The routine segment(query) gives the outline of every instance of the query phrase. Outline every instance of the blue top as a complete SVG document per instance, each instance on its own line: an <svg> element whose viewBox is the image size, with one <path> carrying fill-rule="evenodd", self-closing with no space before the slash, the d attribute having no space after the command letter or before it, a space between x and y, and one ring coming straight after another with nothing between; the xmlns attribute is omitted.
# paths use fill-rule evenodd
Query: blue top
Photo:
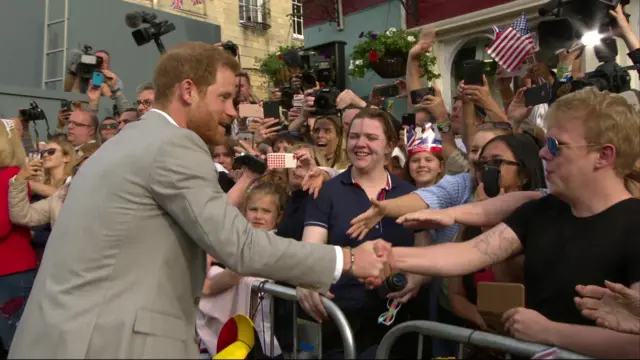
<svg viewBox="0 0 640 360"><path fill-rule="evenodd" d="M371 203L365 192L353 179L351 175L351 167L330 180L323 185L316 200L307 203L305 226L318 226L328 230L328 244L342 247L349 246L354 248L362 243L356 239L350 238L346 233L351 226L349 221L371 208ZM337 283L332 286L330 290L335 296L334 302L342 309L359 309L367 304L367 292L364 286L355 278L348 276L342 276ZM364 241L374 240L381 238L395 246L414 246L414 231L397 224L394 218L384 218L365 236ZM408 194L415 190L415 186L388 172L387 186L381 190L377 197L381 200L397 198Z"/></svg>

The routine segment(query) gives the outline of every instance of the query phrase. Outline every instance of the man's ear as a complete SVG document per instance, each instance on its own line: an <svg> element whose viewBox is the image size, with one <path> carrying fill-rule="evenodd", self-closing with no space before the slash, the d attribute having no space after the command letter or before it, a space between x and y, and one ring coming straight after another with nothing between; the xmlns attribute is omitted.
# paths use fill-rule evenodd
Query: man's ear
<svg viewBox="0 0 640 360"><path fill-rule="evenodd" d="M617 153L615 148L616 147L610 144L606 144L601 147L599 154L599 157L595 164L595 169L601 169L607 167L614 167Z"/></svg>
<svg viewBox="0 0 640 360"><path fill-rule="evenodd" d="M190 79L186 79L178 84L178 93L180 100L190 106L198 97L198 93L197 88L194 82Z"/></svg>

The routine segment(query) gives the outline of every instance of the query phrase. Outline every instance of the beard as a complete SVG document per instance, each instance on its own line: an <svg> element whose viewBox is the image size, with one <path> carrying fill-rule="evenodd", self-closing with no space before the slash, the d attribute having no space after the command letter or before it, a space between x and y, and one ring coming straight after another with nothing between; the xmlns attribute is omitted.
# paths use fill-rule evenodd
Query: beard
<svg viewBox="0 0 640 360"><path fill-rule="evenodd" d="M210 111L206 103L200 102L189 110L187 117L186 127L196 133L207 145L220 145L224 144L225 138L225 128L220 125L221 123L225 123L224 114L216 114Z"/></svg>

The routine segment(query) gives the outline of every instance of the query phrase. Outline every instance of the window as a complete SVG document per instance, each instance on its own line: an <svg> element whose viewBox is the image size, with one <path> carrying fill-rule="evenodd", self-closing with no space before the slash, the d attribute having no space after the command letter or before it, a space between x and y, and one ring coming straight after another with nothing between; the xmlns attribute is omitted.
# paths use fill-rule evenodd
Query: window
<svg viewBox="0 0 640 360"><path fill-rule="evenodd" d="M264 7L263 0L239 0L239 19L241 23L246 22L251 22L260 23L264 22L263 19L263 11Z"/></svg>
<svg viewBox="0 0 640 360"><path fill-rule="evenodd" d="M292 18L293 34L294 38L303 38L303 18L302 14L303 10L302 5L302 0L292 0L292 15L291 20Z"/></svg>

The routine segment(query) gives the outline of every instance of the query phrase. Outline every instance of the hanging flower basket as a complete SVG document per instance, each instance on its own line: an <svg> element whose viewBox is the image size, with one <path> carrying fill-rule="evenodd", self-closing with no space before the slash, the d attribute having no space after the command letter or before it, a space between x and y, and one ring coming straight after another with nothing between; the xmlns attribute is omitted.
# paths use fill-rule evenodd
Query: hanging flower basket
<svg viewBox="0 0 640 360"><path fill-rule="evenodd" d="M406 53L398 53L394 54L386 54L378 58L377 62L372 62L371 65L372 70L382 78L387 79L394 79L399 78L405 76L408 57Z"/></svg>
<svg viewBox="0 0 640 360"><path fill-rule="evenodd" d="M349 76L357 78L363 78L370 70L385 79L399 78L405 76L408 54L411 49L417 42L419 38L419 31L413 31L401 29L390 28L380 34L370 31L366 32L362 32L359 36L360 41L354 46L349 67ZM431 54L427 54L420 59L420 67L422 71L422 77L426 77L429 80L437 79L441 76L435 73L434 69L436 62L436 57Z"/></svg>
<svg viewBox="0 0 640 360"><path fill-rule="evenodd" d="M280 86L284 83L288 81L292 74L291 70L287 65L283 59L283 54L291 50L298 49L294 46L280 46L276 51L267 53L264 57L260 58L256 57L255 60L258 65L259 72L265 76L272 85Z"/></svg>

